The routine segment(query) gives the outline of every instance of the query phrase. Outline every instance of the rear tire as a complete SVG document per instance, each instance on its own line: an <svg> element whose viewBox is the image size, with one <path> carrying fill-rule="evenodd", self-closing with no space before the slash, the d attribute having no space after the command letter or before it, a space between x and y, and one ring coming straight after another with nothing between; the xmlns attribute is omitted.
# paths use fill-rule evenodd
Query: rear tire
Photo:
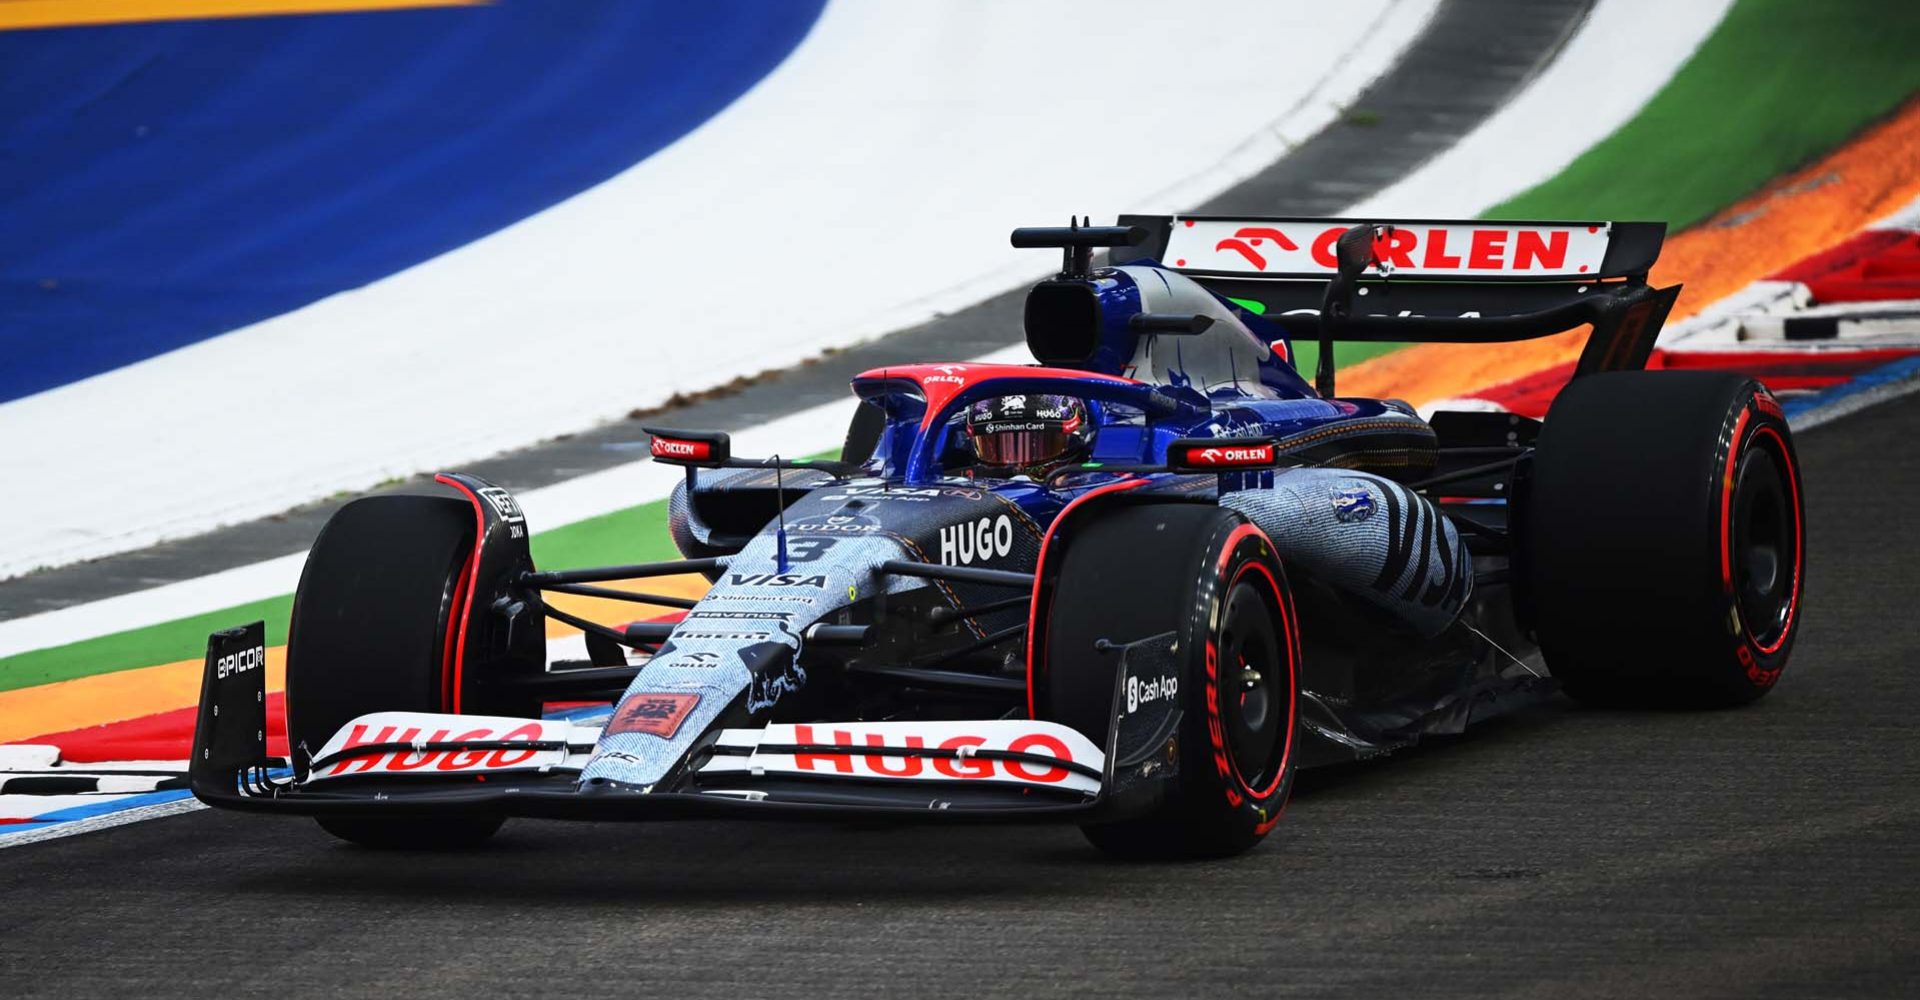
<svg viewBox="0 0 1920 1000"><path fill-rule="evenodd" d="M384 495L354 500L332 516L311 549L296 593L288 641L286 699L290 748L316 754L342 726L364 713L383 710L441 712L453 710L451 666L475 533L474 510L466 500L438 496ZM321 817L320 825L336 836L372 848L418 848L470 846L486 839L502 825L500 816L392 817Z"/></svg>
<svg viewBox="0 0 1920 1000"><path fill-rule="evenodd" d="M1043 716L1072 726L1104 748L1114 696L1115 654L1094 650L1097 639L1121 643L1174 632L1173 662L1183 716L1178 738L1179 756L1174 792L1160 806L1143 816L1082 827L1089 841L1108 854L1139 859L1222 857L1248 851L1276 824L1285 807L1297 768L1295 743L1300 649L1286 579L1269 540L1240 515L1208 505L1165 504L1118 507L1100 512L1078 528L1064 555L1047 621Z"/></svg>
<svg viewBox="0 0 1920 1000"><path fill-rule="evenodd" d="M1727 707L1750 703L1772 690L1785 667L1797 632L1805 574L1803 493L1790 431L1776 401L1760 384L1737 374L1699 372L1619 372L1576 378L1555 401L1539 437L1526 497L1523 570L1546 662L1569 694L1585 704L1612 706Z"/></svg>

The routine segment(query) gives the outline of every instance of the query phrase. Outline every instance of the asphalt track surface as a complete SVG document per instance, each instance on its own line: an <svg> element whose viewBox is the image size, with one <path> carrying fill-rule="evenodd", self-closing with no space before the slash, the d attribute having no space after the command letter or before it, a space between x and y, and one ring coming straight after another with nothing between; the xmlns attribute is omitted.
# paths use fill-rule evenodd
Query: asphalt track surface
<svg viewBox="0 0 1920 1000"><path fill-rule="evenodd" d="M1372 117L1332 123L1257 174L1199 207L1199 212L1311 216L1328 214L1380 191L1463 138L1492 115L1548 65L1585 20L1595 0L1443 0L1431 21L1391 68L1354 100L1354 108ZM852 414L848 380L856 373L880 366L977 357L1019 342L1024 286L957 312L712 396L465 466L464 470L520 492L635 460L644 454L641 423L737 431L813 406L843 401ZM306 548L332 513L350 497L313 503L298 510L113 557L0 581L0 620L44 612L285 555ZM1006 220L1009 227L1059 220Z"/></svg>
<svg viewBox="0 0 1920 1000"><path fill-rule="evenodd" d="M1168 865L1112 864L1061 827L882 828L709 822L643 826L514 821L488 849L452 855L385 855L335 843L310 822L207 811L0 851L0 981L7 996L444 996L1085 995L1118 996L1914 996L1920 982L1920 747L1911 727L1920 684L1911 501L1920 494L1920 394L1814 428L1799 439L1810 520L1804 628L1781 688L1754 708L1712 713L1594 712L1557 702L1387 760L1308 775L1283 823L1255 853L1229 861Z"/></svg>

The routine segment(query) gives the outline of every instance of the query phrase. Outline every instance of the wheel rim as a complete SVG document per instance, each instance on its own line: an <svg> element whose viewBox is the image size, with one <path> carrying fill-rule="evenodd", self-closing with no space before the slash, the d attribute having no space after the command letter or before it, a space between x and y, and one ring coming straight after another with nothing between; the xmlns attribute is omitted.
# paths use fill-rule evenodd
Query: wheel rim
<svg viewBox="0 0 1920 1000"><path fill-rule="evenodd" d="M1732 551L1734 599L1742 622L1754 642L1764 650L1776 648L1790 624L1799 571L1799 523L1781 461L1767 445L1755 445L1742 456L1736 475L1733 498Z"/></svg>
<svg viewBox="0 0 1920 1000"><path fill-rule="evenodd" d="M1241 778L1251 789L1268 786L1280 761L1289 706L1282 701L1286 666L1273 623L1273 609L1252 583L1236 582L1227 596L1217 656L1222 672L1220 693L1228 745Z"/></svg>

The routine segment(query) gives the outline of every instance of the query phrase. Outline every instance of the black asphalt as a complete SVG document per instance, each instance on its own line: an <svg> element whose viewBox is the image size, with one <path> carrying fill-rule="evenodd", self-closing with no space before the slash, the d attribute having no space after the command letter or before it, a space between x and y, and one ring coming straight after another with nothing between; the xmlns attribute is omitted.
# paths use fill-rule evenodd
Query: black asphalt
<svg viewBox="0 0 1920 1000"><path fill-rule="evenodd" d="M1582 23L1595 0L1443 0L1430 23L1390 70L1356 98L1348 116L1308 138L1269 167L1200 207L1199 212L1324 216L1382 189L1450 146L1491 116L1548 63ZM746 428L815 405L849 399L847 381L855 373L880 366L981 356L1020 341L1022 288L971 307L704 399L671 406L645 419L626 419L468 466L464 469L517 491L535 488L641 458L642 423L727 430ZM342 496L283 514L109 558L0 582L0 620L47 611L285 555L308 547L327 517L349 498ZM1275 57L1284 59L1289 40L1276 41ZM1007 226L1060 221L1018 218ZM540 390L564 393L564 385Z"/></svg>
<svg viewBox="0 0 1920 1000"><path fill-rule="evenodd" d="M9 997L312 996L944 996L1761 997L1920 996L1920 744L1912 731L1920 684L1912 505L1920 493L1920 395L1911 395L1800 437L1811 524L1804 630L1780 689L1751 709L1708 713L1587 712L1561 702L1380 762L1309 776L1274 835L1240 860L1178 865L1121 865L1102 860L1069 828L894 829L705 823L638 827L516 821L489 850L449 856L384 856L336 844L309 822L204 812L0 852L0 992Z"/></svg>

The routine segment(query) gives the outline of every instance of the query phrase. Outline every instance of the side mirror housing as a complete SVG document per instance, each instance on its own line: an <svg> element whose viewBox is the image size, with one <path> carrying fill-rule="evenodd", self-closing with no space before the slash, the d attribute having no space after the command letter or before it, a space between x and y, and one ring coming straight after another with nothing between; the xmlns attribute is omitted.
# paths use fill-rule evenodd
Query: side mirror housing
<svg viewBox="0 0 1920 1000"><path fill-rule="evenodd" d="M1378 261L1375 249L1375 241L1379 236L1392 233L1391 227L1376 227L1369 224L1349 228L1337 239L1335 248L1338 272L1341 276L1350 280L1356 279Z"/></svg>

